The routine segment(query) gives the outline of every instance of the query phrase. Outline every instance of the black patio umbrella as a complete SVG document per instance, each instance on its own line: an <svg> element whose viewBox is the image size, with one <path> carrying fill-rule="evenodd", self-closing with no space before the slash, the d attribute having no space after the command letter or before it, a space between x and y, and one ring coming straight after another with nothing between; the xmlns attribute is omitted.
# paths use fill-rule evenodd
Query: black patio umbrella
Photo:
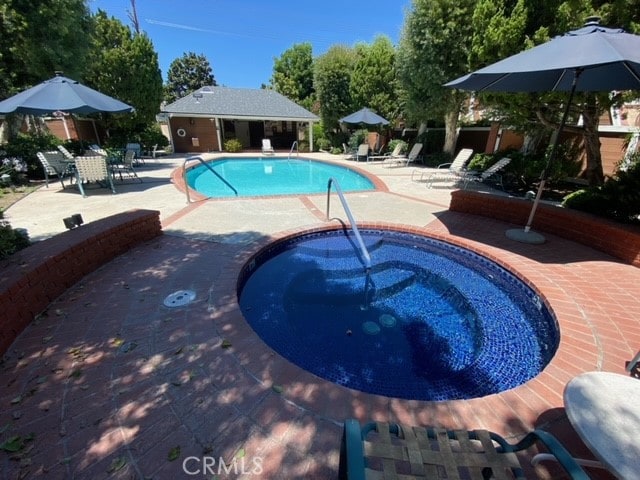
<svg viewBox="0 0 640 480"><path fill-rule="evenodd" d="M476 91L529 92L568 91L569 95L560 125L545 167L541 175L541 181L525 230L517 229L507 231L508 238L530 243L543 243L545 237L530 230L544 186L548 170L556 155L560 135L566 123L573 96L576 91L640 90L640 36L627 33L623 29L602 27L594 16L581 28L557 37L545 43L507 58L445 84L445 86L459 89Z"/></svg>
<svg viewBox="0 0 640 480"><path fill-rule="evenodd" d="M84 114L101 112L108 113L124 113L134 111L133 107L116 99L83 85L76 81L57 74L56 76L0 102L0 114L19 113L37 115L43 115L59 111L71 113Z"/></svg>
<svg viewBox="0 0 640 480"><path fill-rule="evenodd" d="M359 124L361 123L371 125L386 125L390 122L373 111L365 107L358 111L344 117L339 120L340 122L345 123Z"/></svg>

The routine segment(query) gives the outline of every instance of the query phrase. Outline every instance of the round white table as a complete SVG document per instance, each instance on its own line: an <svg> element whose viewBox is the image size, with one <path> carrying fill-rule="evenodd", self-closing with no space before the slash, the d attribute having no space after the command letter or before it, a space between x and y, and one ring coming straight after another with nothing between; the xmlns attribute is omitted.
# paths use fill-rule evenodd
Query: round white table
<svg viewBox="0 0 640 480"><path fill-rule="evenodd" d="M564 393L564 403L568 418L572 425L588 447L607 469L622 479L638 479L640 475L640 380L624 375L607 372L589 372L573 378L566 386Z"/></svg>

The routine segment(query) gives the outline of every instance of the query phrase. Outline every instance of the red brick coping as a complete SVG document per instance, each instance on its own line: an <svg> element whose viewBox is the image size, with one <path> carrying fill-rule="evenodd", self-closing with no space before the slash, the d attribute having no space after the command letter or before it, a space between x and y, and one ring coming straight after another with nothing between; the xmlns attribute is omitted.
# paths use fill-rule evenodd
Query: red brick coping
<svg viewBox="0 0 640 480"><path fill-rule="evenodd" d="M36 243L0 262L0 354L4 353L24 328L54 300L83 277L136 245L161 235L160 212L149 210L132 210L89 223Z"/></svg>
<svg viewBox="0 0 640 480"><path fill-rule="evenodd" d="M637 226L620 224L582 212L548 204L540 203L531 228L543 232L547 232L580 243L611 255L629 264L640 267L640 230ZM471 191L458 190L451 193L450 210L484 216L522 226L526 224L532 205L531 201L518 198L507 197Z"/></svg>

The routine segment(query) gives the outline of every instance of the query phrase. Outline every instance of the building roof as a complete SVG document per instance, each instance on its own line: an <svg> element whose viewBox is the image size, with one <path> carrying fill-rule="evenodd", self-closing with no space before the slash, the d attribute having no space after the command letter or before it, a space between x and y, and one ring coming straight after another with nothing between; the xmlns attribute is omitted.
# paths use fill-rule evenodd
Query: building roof
<svg viewBox="0 0 640 480"><path fill-rule="evenodd" d="M186 96L164 107L161 111L170 115L185 116L206 116L224 118L235 118L299 121L315 121L320 120L317 116L274 90L264 89L248 89L211 86L205 86Z"/></svg>

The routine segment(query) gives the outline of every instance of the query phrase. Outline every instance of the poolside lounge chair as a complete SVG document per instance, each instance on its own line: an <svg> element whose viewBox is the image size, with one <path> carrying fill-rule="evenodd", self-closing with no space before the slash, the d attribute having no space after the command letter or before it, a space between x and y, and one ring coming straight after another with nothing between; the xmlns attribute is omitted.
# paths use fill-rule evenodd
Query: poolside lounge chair
<svg viewBox="0 0 640 480"><path fill-rule="evenodd" d="M361 158L364 157L364 160L367 161L369 160L369 145L366 143L359 145L358 149L356 153L356 161L360 161Z"/></svg>
<svg viewBox="0 0 640 480"><path fill-rule="evenodd" d="M345 157L346 160L356 160L357 158L357 149L353 148L353 149L349 147L346 143L342 144Z"/></svg>
<svg viewBox="0 0 640 480"><path fill-rule="evenodd" d="M134 160L137 161L142 161L142 148L140 144L141 143L127 143L125 149L125 151L131 150L134 151Z"/></svg>
<svg viewBox="0 0 640 480"><path fill-rule="evenodd" d="M415 143L407 155L402 155L394 157L393 156L388 158L383 161L383 165L388 167L401 166L407 166L411 163L415 162L418 158L423 146L422 143Z"/></svg>
<svg viewBox="0 0 640 480"><path fill-rule="evenodd" d="M138 177L138 176L134 169L135 151L131 150L127 150L121 162L117 163L112 166L112 171L114 175L119 173L120 180L123 181L123 173L127 175L131 178L135 178L141 183L143 183L142 179Z"/></svg>
<svg viewBox="0 0 640 480"><path fill-rule="evenodd" d="M68 161L73 161L74 157L74 155L67 149L62 145L60 145L56 148L63 154L65 159Z"/></svg>
<svg viewBox="0 0 640 480"><path fill-rule="evenodd" d="M262 154L267 155L273 155L275 152L271 144L271 143L270 139L263 139L262 142Z"/></svg>
<svg viewBox="0 0 640 480"><path fill-rule="evenodd" d="M402 142L398 142L391 153L386 155L375 154L369 157L369 161L374 161L381 160L383 161L388 159L401 158L405 156L401 155L401 151L404 145Z"/></svg>
<svg viewBox="0 0 640 480"><path fill-rule="evenodd" d="M380 422L367 424L361 428L357 420L347 420L344 425L340 454L339 478L352 480L377 479L463 478L467 479L506 478L525 479L517 452L525 450L539 442L555 457L572 479L589 480L588 476L559 441L546 431L535 430L526 435L520 442L512 445L499 435L486 430L454 431L430 427L414 427Z"/></svg>
<svg viewBox="0 0 640 480"><path fill-rule="evenodd" d="M108 155L107 151L103 148L100 146L96 144L93 144L89 146L89 148L91 151L103 156L107 157Z"/></svg>
<svg viewBox="0 0 640 480"><path fill-rule="evenodd" d="M491 179L495 179L495 183L502 189L504 190L502 180L502 176L499 172L511 162L511 158L504 157L482 172L468 172L464 174L462 178L463 182L463 189L466 189L469 182L485 182Z"/></svg>
<svg viewBox="0 0 640 480"><path fill-rule="evenodd" d="M82 183L96 182L102 186L108 185L111 189L112 193L116 193L114 186L113 187L112 175L108 167L106 158L97 154L96 156L86 156L76 157L75 161L76 177L79 189L83 197L87 197Z"/></svg>
<svg viewBox="0 0 640 480"><path fill-rule="evenodd" d="M431 188L434 182L440 180L445 181L449 180L450 181L462 178L466 173L466 166L473 154L474 153L472 149L461 149L452 162L440 164L436 167L438 171L422 171L418 181L426 180L426 184L427 188ZM412 179L416 180L413 174L412 172Z"/></svg>
<svg viewBox="0 0 640 480"><path fill-rule="evenodd" d="M36 156L39 160L43 168L45 177L45 184L48 189L49 179L50 176L57 176L64 190L65 187L63 180L65 176L72 178L73 172L73 164L67 161L62 153L58 151L48 151L46 152L37 152Z"/></svg>

